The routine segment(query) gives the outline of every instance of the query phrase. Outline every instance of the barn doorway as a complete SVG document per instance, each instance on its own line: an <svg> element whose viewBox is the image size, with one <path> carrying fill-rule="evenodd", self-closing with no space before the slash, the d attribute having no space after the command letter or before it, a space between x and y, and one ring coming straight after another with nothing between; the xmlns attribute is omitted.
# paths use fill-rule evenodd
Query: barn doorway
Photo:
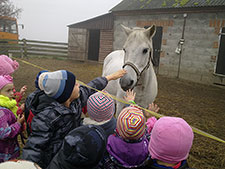
<svg viewBox="0 0 225 169"><path fill-rule="evenodd" d="M163 27L161 26L156 26L156 32L152 40L153 40L153 60L152 58L153 65L155 69L155 72L158 73L159 69L160 57L161 49L162 39ZM145 26L144 28L146 29L150 27L151 26Z"/></svg>
<svg viewBox="0 0 225 169"><path fill-rule="evenodd" d="M159 26L156 27L156 32L153 38L153 51L154 49L153 56L153 64L155 67L159 67L160 57L161 49L162 39L163 27Z"/></svg>
<svg viewBox="0 0 225 169"><path fill-rule="evenodd" d="M216 74L225 75L225 50L224 45L225 47L225 28L224 26L221 30L220 37L220 42L218 55L216 65L216 72L215 72Z"/></svg>
<svg viewBox="0 0 225 169"><path fill-rule="evenodd" d="M93 30L89 30L89 37L88 52L88 60L97 61L98 61L99 57L99 53L100 37L100 30L95 30L95 29Z"/></svg>

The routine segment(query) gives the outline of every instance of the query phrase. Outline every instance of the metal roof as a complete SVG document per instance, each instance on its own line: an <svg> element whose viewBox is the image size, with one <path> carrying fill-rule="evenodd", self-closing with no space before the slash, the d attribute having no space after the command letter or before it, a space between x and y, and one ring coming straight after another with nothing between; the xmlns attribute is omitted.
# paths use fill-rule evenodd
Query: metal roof
<svg viewBox="0 0 225 169"><path fill-rule="evenodd" d="M156 9L181 8L190 8L209 7L225 7L225 0L124 0L121 2L110 10L110 11L114 12L119 11L129 11L133 10L152 9Z"/></svg>
<svg viewBox="0 0 225 169"><path fill-rule="evenodd" d="M70 28L76 28L93 29L113 29L113 15L110 13L108 13L91 19L88 19L88 20L73 24L67 26Z"/></svg>

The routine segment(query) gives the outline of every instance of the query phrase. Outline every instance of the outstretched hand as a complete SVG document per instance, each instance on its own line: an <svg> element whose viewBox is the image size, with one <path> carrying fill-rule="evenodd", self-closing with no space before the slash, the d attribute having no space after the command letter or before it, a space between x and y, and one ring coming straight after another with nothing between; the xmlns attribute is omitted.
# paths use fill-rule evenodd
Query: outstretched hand
<svg viewBox="0 0 225 169"><path fill-rule="evenodd" d="M108 81L113 80L115 80L122 77L127 73L126 70L122 69L116 72L106 76L106 77Z"/></svg>
<svg viewBox="0 0 225 169"><path fill-rule="evenodd" d="M26 85L24 86L20 89L20 93L22 96L25 95L26 89L27 91L27 86Z"/></svg>
<svg viewBox="0 0 225 169"><path fill-rule="evenodd" d="M159 109L160 109L157 104L152 103L148 105L150 106L147 108L151 111L156 112L154 113L158 113ZM148 112L144 112L144 114L147 119L151 117L151 114Z"/></svg>
<svg viewBox="0 0 225 169"><path fill-rule="evenodd" d="M136 93L132 90L130 89L126 91L126 96L124 96L124 98L127 102L130 101L134 101L135 99Z"/></svg>
<svg viewBox="0 0 225 169"><path fill-rule="evenodd" d="M23 112L25 111L25 103L23 103L23 105L22 103L20 107Z"/></svg>

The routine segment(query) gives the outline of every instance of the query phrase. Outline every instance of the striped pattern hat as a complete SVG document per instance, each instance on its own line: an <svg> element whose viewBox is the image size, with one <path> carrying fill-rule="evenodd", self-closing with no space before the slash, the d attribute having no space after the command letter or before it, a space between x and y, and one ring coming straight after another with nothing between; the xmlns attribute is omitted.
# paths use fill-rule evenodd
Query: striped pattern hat
<svg viewBox="0 0 225 169"><path fill-rule="evenodd" d="M142 111L139 109L133 106L129 106L129 107L124 108L119 115L117 119L117 126L116 128L117 132L123 139L128 140L137 140L141 138L144 135L145 131L145 118Z"/></svg>
<svg viewBox="0 0 225 169"><path fill-rule="evenodd" d="M38 87L45 92L45 94L52 98L56 100L60 103L63 103L67 101L70 97L72 93L76 82L76 78L74 74L68 71L64 70L58 70L60 71L48 72L44 72L39 75L38 82Z"/></svg>
<svg viewBox="0 0 225 169"><path fill-rule="evenodd" d="M114 111L114 103L113 99L101 93L97 92L90 96L87 102L87 111L90 118L95 121L100 122L104 121L109 120L113 117Z"/></svg>

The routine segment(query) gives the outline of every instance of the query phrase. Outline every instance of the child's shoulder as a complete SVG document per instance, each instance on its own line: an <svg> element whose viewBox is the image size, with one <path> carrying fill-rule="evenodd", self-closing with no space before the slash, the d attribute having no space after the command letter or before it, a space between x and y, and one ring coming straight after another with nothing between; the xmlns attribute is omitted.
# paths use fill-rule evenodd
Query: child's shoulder
<svg viewBox="0 0 225 169"><path fill-rule="evenodd" d="M9 116L13 114L11 110L7 108L3 107L0 106L0 117L7 116L5 115Z"/></svg>
<svg viewBox="0 0 225 169"><path fill-rule="evenodd" d="M0 105L0 110L6 112L11 112L11 110L5 107L1 107Z"/></svg>

